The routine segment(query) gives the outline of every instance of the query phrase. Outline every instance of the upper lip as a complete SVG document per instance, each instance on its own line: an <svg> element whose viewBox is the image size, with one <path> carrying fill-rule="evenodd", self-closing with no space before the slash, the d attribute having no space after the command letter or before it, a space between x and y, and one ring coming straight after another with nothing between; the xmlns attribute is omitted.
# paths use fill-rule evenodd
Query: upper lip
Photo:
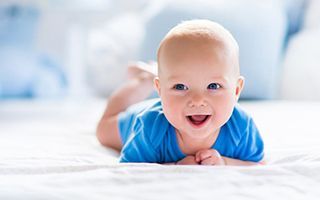
<svg viewBox="0 0 320 200"><path fill-rule="evenodd" d="M190 116L199 115L212 115L209 113L193 113L191 114L186 114L186 116Z"/></svg>

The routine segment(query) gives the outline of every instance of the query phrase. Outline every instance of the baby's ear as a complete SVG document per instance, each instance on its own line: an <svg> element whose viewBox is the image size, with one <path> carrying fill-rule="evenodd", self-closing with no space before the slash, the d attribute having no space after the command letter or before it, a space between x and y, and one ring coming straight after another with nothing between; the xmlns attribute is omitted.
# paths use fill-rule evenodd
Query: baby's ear
<svg viewBox="0 0 320 200"><path fill-rule="evenodd" d="M236 100L238 100L242 91L244 87L245 82L245 78L243 76L239 76L238 80L237 81L236 92L235 90L236 94Z"/></svg>
<svg viewBox="0 0 320 200"><path fill-rule="evenodd" d="M160 87L160 82L159 77L155 77L153 83L154 81L154 86L159 96L160 96L160 92L161 94L160 90L161 92Z"/></svg>

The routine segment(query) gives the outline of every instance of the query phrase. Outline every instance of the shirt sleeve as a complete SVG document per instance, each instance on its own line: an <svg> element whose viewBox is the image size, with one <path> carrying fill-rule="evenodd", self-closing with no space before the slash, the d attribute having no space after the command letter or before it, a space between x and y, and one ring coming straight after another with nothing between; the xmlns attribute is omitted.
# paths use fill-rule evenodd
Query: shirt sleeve
<svg viewBox="0 0 320 200"><path fill-rule="evenodd" d="M133 133L129 136L128 140L124 146L123 146L120 157L120 162L140 162L155 163L159 161L159 156L158 152L154 149L154 145L150 143L150 138L140 129L144 129L143 128L139 122L140 121L137 121L134 128L133 129Z"/></svg>
<svg viewBox="0 0 320 200"><path fill-rule="evenodd" d="M129 137L136 119L139 114L145 109L146 105L147 104L142 103L138 103L128 108L126 111L122 112L118 115L118 126L120 133L121 140L123 145L126 143Z"/></svg>
<svg viewBox="0 0 320 200"><path fill-rule="evenodd" d="M252 119L249 119L247 128L246 129L242 136L239 144L236 151L236 157L241 160L248 161L258 162L262 160L264 156L264 144L260 134L255 124Z"/></svg>
<svg viewBox="0 0 320 200"><path fill-rule="evenodd" d="M118 126L122 143L124 145L128 139L129 135L130 134L132 129L132 125L133 125L136 118L137 113L130 111L126 111L128 112L123 112L118 115Z"/></svg>

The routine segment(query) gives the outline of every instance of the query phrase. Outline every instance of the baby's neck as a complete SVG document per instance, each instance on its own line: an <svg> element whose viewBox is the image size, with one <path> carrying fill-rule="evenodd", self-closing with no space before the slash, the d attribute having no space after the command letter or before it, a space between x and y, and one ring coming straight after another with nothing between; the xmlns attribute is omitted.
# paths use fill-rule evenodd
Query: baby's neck
<svg viewBox="0 0 320 200"><path fill-rule="evenodd" d="M183 134L178 131L180 130L176 130L176 134L178 142L179 147L182 152L187 155L193 155L200 150L204 149L208 149L212 148L212 147L215 142L220 131L220 129L218 129L215 133L211 134L206 138L204 138L198 139L193 137L189 137L187 134Z"/></svg>

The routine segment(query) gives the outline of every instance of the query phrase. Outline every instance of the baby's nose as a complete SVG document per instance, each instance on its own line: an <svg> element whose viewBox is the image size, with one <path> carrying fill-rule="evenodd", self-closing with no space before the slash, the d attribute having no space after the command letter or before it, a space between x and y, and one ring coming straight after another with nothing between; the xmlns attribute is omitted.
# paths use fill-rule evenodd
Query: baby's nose
<svg viewBox="0 0 320 200"><path fill-rule="evenodd" d="M189 107L203 107L207 106L207 103L203 97L204 96L198 95L193 95L193 96L190 100L188 104Z"/></svg>

